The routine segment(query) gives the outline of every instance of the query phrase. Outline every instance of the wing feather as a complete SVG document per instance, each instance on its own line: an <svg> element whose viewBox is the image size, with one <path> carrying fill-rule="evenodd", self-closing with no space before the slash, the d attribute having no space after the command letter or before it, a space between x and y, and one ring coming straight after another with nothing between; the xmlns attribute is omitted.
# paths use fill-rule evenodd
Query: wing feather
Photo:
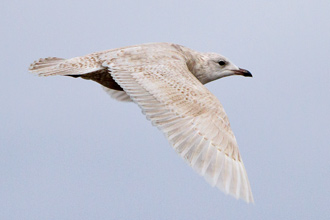
<svg viewBox="0 0 330 220"><path fill-rule="evenodd" d="M118 101L127 102L132 102L132 101L129 95L124 91L120 91L112 89L110 89L106 87L102 86L105 92L108 94L114 99Z"/></svg>
<svg viewBox="0 0 330 220"><path fill-rule="evenodd" d="M187 67L184 58L180 59L170 59L171 51L167 51L164 54L158 53L156 58L154 57L146 58L146 56L138 53L133 60L132 56L118 56L109 60L105 60L103 64L111 70L110 73L114 80L120 85L133 101L139 105L148 119L163 132L177 153L197 172L204 177L212 186L216 186L224 192L243 199L247 202L253 202L253 198L248 179L238 148L237 143L224 110L217 98L206 89L192 74ZM143 57L141 62L137 57L139 55ZM141 65L142 62L147 65Z"/></svg>

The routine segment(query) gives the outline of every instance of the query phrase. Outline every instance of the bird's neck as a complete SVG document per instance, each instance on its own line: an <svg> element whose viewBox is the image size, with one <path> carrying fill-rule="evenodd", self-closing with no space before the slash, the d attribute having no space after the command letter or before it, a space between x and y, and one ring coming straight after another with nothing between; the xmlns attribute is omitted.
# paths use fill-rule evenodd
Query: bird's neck
<svg viewBox="0 0 330 220"><path fill-rule="evenodd" d="M207 66L207 62L203 53L198 52L190 49L186 47L179 45L175 45L176 49L180 50L180 51L184 56L185 57L187 66L190 72L203 84L205 84L211 81L213 80L208 79L207 76L205 68Z"/></svg>

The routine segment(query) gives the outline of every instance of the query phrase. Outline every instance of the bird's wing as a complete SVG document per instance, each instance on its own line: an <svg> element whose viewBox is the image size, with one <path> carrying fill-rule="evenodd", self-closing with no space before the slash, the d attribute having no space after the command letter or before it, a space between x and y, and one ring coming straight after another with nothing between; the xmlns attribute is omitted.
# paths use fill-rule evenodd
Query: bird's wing
<svg viewBox="0 0 330 220"><path fill-rule="evenodd" d="M110 89L106 87L102 86L105 92L108 94L114 99L118 101L125 102L132 102L132 100L128 94L124 91L121 91Z"/></svg>
<svg viewBox="0 0 330 220"><path fill-rule="evenodd" d="M141 63L138 56L126 56L109 59L104 61L103 65L109 68L111 76L140 107L148 119L164 133L171 144L176 151L190 166L207 180L212 186L216 186L223 191L232 195L237 198L241 198L248 202L253 202L253 198L246 171L241 158L236 140L232 131L226 114L221 104L216 97L203 86L193 74L189 71L183 58L175 54L168 54L161 60L158 53L156 60L147 60L144 56Z"/></svg>

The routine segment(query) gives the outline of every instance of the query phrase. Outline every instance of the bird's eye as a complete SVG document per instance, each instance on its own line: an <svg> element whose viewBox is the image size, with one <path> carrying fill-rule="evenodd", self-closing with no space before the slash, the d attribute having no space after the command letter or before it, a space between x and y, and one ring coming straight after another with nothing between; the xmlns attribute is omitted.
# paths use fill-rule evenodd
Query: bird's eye
<svg viewBox="0 0 330 220"><path fill-rule="evenodd" d="M224 61L220 61L218 62L220 66L222 66L226 65L226 62Z"/></svg>

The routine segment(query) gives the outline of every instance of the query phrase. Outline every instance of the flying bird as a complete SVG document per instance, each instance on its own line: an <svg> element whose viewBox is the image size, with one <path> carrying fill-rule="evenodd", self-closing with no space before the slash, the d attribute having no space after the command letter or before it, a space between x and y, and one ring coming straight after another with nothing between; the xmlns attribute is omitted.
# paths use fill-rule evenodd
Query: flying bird
<svg viewBox="0 0 330 220"><path fill-rule="evenodd" d="M248 178L238 147L236 139L232 131L226 114L219 100L203 85L214 80L231 75L240 75L248 77L252 77L251 73L247 70L239 68L222 55L214 53L201 53L177 44L167 43L150 43L97 52L84 56L67 59L52 57L37 60L30 65L29 71L40 76L48 76L59 75L92 80L102 85L111 97L119 101L133 102L139 105L142 111L151 122L163 132L174 149L196 172L203 176L212 186L216 186L225 193L244 200L248 203L253 202L253 196Z"/></svg>

